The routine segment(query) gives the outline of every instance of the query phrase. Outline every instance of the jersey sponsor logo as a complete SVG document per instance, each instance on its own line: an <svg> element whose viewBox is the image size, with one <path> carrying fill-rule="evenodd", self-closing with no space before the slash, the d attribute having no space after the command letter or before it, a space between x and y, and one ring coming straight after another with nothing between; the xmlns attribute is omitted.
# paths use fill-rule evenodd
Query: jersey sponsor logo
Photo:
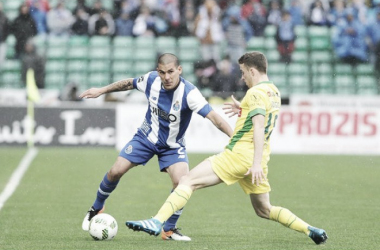
<svg viewBox="0 0 380 250"><path fill-rule="evenodd" d="M132 152L133 148L133 147L134 146L130 145L125 149L125 153L128 154L130 154Z"/></svg>
<svg viewBox="0 0 380 250"><path fill-rule="evenodd" d="M160 117L165 120L170 122L174 122L177 121L177 117L175 115L168 113L165 111L155 107L152 107L151 112L152 110L152 114L154 114Z"/></svg>
<svg viewBox="0 0 380 250"><path fill-rule="evenodd" d="M178 99L173 105L173 109L174 111L178 111L180 109L180 105Z"/></svg>
<svg viewBox="0 0 380 250"><path fill-rule="evenodd" d="M238 113L238 117L241 117L242 112L242 108L240 106Z"/></svg>
<svg viewBox="0 0 380 250"><path fill-rule="evenodd" d="M138 78L137 82L139 83L143 81L144 81L144 76L142 76Z"/></svg>

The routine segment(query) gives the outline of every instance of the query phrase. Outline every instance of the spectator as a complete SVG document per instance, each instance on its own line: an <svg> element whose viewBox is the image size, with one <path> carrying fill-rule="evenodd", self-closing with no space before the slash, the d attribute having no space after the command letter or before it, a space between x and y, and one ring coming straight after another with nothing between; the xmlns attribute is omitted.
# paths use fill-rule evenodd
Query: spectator
<svg viewBox="0 0 380 250"><path fill-rule="evenodd" d="M354 13L352 9L346 9L346 19L343 24L338 26L333 38L333 42L334 50L339 59L346 63L350 63L351 65L355 65L360 62L364 62L367 61L367 48L365 40L365 28L359 21L354 18Z"/></svg>
<svg viewBox="0 0 380 250"><path fill-rule="evenodd" d="M246 42L253 36L252 30L246 20L242 19L239 5L232 5L227 8L226 12L226 16L224 17L222 22L225 33L227 44L228 54L231 61L236 63L241 55L245 53L246 46Z"/></svg>
<svg viewBox="0 0 380 250"><path fill-rule="evenodd" d="M364 0L352 0L348 7L352 8L354 12L354 15L355 19L356 19L363 24L366 24L367 22L367 7Z"/></svg>
<svg viewBox="0 0 380 250"><path fill-rule="evenodd" d="M26 82L27 69L33 69L34 71L34 75L36 84L39 89L43 89L45 86L45 60L42 56L37 53L35 45L33 44L31 40L28 40L25 45L25 53L23 53L22 60L22 79L25 84Z"/></svg>
<svg viewBox="0 0 380 250"><path fill-rule="evenodd" d="M343 0L334 0L333 5L328 16L328 22L330 26L333 26L340 25L345 22L345 5Z"/></svg>
<svg viewBox="0 0 380 250"><path fill-rule="evenodd" d="M43 1L32 1L31 4L30 9L30 13L35 22L37 27L37 31L38 35L40 35L44 36L48 33L47 20L46 18L47 14L46 7L43 6Z"/></svg>
<svg viewBox="0 0 380 250"><path fill-rule="evenodd" d="M203 60L194 62L194 71L197 78L197 86L202 90L202 94L205 90L209 92L211 93L205 96L208 97L213 94L212 93L212 89L215 84L214 83L218 70L217 66L214 60L209 60L205 61Z"/></svg>
<svg viewBox="0 0 380 250"><path fill-rule="evenodd" d="M158 35L163 34L167 31L169 27L168 26L164 20L158 16L152 14L151 10L148 6L144 5L143 4L140 8L140 12L135 21L133 28L133 35L136 36L154 36Z"/></svg>
<svg viewBox="0 0 380 250"><path fill-rule="evenodd" d="M249 0L242 6L241 10L241 14L242 18L248 20L249 23L253 30L254 35L257 36L262 36L264 33L265 28L267 21L267 12L265 6L259 1L261 0Z"/></svg>
<svg viewBox="0 0 380 250"><path fill-rule="evenodd" d="M88 29L88 20L89 16L88 14L84 9L78 8L76 12L75 21L72 26L71 29L71 33L75 35L87 35L89 34Z"/></svg>
<svg viewBox="0 0 380 250"><path fill-rule="evenodd" d="M278 1L274 0L270 2L270 7L268 11L267 22L268 24L273 25L277 25L280 23L281 19L281 13L282 9L280 4Z"/></svg>
<svg viewBox="0 0 380 250"><path fill-rule="evenodd" d="M373 54L375 57L376 53L376 49L380 46L380 8L377 12L376 19L370 22L367 27L367 31L369 46L370 50Z"/></svg>
<svg viewBox="0 0 380 250"><path fill-rule="evenodd" d="M38 3L38 4L40 11L44 12L45 14L50 11L51 8L50 7L49 0L27 0L25 1L29 8L30 8L35 4L33 3Z"/></svg>
<svg viewBox="0 0 380 250"><path fill-rule="evenodd" d="M278 50L280 54L281 58L280 59L282 62L289 63L291 62L291 55L294 50L294 43L296 36L295 37L294 25L292 22L291 16L289 12L287 11L283 11L282 16L281 22L279 23L277 27L276 38Z"/></svg>
<svg viewBox="0 0 380 250"><path fill-rule="evenodd" d="M11 25L11 31L14 35L16 39L15 50L15 56L16 58L20 58L24 51L25 45L28 39L34 37L37 33L37 28L35 22L31 16L29 12L29 7L24 2L19 8L19 14L15 19Z"/></svg>
<svg viewBox="0 0 380 250"><path fill-rule="evenodd" d="M369 8L367 12L367 20L370 22L376 19L377 13L380 9L380 0L372 0L372 8Z"/></svg>
<svg viewBox="0 0 380 250"><path fill-rule="evenodd" d="M97 0L92 4L94 5L90 8L89 15L92 16L96 14L98 14L104 9L103 4L101 0Z"/></svg>
<svg viewBox="0 0 380 250"><path fill-rule="evenodd" d="M132 36L133 34L133 29L134 21L130 19L129 13L125 12L124 12L119 16L121 17L117 18L115 22L116 26L116 35L119 36Z"/></svg>
<svg viewBox="0 0 380 250"><path fill-rule="evenodd" d="M192 34L194 30L194 26L195 12L194 3L193 5L192 1L186 1L184 4L184 15L183 13L184 18L183 23L184 21L184 29L182 30L183 34L183 36L186 36Z"/></svg>
<svg viewBox="0 0 380 250"><path fill-rule="evenodd" d="M380 94L380 43L378 43L375 50L375 74L377 79L378 87L378 94Z"/></svg>
<svg viewBox="0 0 380 250"><path fill-rule="evenodd" d="M169 27L168 30L169 34L168 35L179 37L182 33L181 28L182 30L185 26L181 22L181 16L179 6L180 8L179 0L164 0L164 3L162 4L160 8L159 8L163 15L163 19L165 20Z"/></svg>
<svg viewBox="0 0 380 250"><path fill-rule="evenodd" d="M327 13L328 13L324 8L321 1L320 0L316 0L311 6L309 24L312 25L322 26L327 25Z"/></svg>
<svg viewBox="0 0 380 250"><path fill-rule="evenodd" d="M59 1L56 6L56 7L49 11L47 15L47 22L50 33L50 35L55 36L69 36L72 24L73 24L75 19L74 18L72 14L65 6L63 1Z"/></svg>
<svg viewBox="0 0 380 250"><path fill-rule="evenodd" d="M236 62L232 61L228 56L221 60L221 61L218 66L218 71L215 77L215 79L212 86L212 89L215 95L224 99L228 98L236 91L236 87L240 79L240 69L239 71L237 61Z"/></svg>
<svg viewBox="0 0 380 250"><path fill-rule="evenodd" d="M9 29L9 23L8 19L3 11L3 6L1 2L0 3L0 71L2 66L5 60L6 56L6 40L8 35Z"/></svg>
<svg viewBox="0 0 380 250"><path fill-rule="evenodd" d="M77 0L77 4L72 11L73 15L76 15L78 10L78 9L82 9L83 11L89 15L90 15L91 9L92 8L89 8L86 4L86 0Z"/></svg>
<svg viewBox="0 0 380 250"><path fill-rule="evenodd" d="M117 14L119 11L120 15L122 13L126 13L130 14L131 18L134 19L137 17L139 11L140 5L140 1L138 0L123 0L122 2L121 0L120 10L116 10ZM118 14L117 16L119 16Z"/></svg>
<svg viewBox="0 0 380 250"><path fill-rule="evenodd" d="M102 35L100 36L106 35L110 36L114 34L115 32L115 26L114 21L112 17L107 11L106 9L102 9L98 14L95 14L89 17L89 31L90 35Z"/></svg>
<svg viewBox="0 0 380 250"><path fill-rule="evenodd" d="M215 0L206 0L200 7L197 15L195 21L195 34L201 42L201 50L202 56L205 61L212 59L217 63L220 59L220 53L219 46L220 42L224 39L224 34L221 23L220 18L221 13L220 9Z"/></svg>
<svg viewBox="0 0 380 250"><path fill-rule="evenodd" d="M294 25L304 25L304 20L303 9L301 5L299 0L292 0L291 3L291 5L288 10L291 16L292 21Z"/></svg>
<svg viewBox="0 0 380 250"><path fill-rule="evenodd" d="M133 31L132 31L134 36L155 36L154 27L154 18L148 6L141 6L139 13L136 19L133 27Z"/></svg>

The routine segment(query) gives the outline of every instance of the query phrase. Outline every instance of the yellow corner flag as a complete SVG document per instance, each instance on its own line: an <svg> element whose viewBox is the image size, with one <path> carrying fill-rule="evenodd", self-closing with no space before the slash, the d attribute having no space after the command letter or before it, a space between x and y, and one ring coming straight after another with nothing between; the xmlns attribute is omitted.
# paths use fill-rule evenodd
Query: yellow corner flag
<svg viewBox="0 0 380 250"><path fill-rule="evenodd" d="M38 102L40 99L40 95L37 87L36 84L34 76L34 70L30 68L27 71L26 79L27 91L27 95L29 100L33 102Z"/></svg>
<svg viewBox="0 0 380 250"><path fill-rule="evenodd" d="M34 146L34 128L35 124L34 115L34 103L39 101L40 99L40 95L37 87L36 84L34 76L34 70L30 68L27 70L26 81L27 93L28 101L27 110L28 124L27 143L29 148L35 147Z"/></svg>

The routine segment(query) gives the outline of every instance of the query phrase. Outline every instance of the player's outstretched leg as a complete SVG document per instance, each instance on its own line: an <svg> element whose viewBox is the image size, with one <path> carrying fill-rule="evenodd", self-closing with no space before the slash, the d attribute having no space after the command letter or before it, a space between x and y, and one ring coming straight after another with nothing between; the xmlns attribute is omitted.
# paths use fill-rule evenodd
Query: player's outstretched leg
<svg viewBox="0 0 380 250"><path fill-rule="evenodd" d="M127 221L126 224L127 227L135 231L142 231L147 233L151 235L158 236L161 232L161 231L163 224L159 220L152 218L147 220L133 221Z"/></svg>
<svg viewBox="0 0 380 250"><path fill-rule="evenodd" d="M89 229L90 222L93 217L98 214L103 212L104 211L104 207L101 209L97 210L92 206L88 211L86 214L84 219L82 223L82 228L84 231L88 231Z"/></svg>
<svg viewBox="0 0 380 250"><path fill-rule="evenodd" d="M105 201L116 187L119 181L109 181L107 177L108 173L106 173L101 182L98 190L96 199L91 208L88 210L82 223L82 228L85 232L89 230L89 225L91 220L96 214L101 213L104 209L104 205Z"/></svg>
<svg viewBox="0 0 380 250"><path fill-rule="evenodd" d="M161 233L161 237L163 240L167 240L184 241L191 241L191 238L185 235L184 235L179 231L180 229L175 227L168 230L163 229Z"/></svg>
<svg viewBox="0 0 380 250"><path fill-rule="evenodd" d="M183 209L181 209L177 211L164 223L163 229L161 233L161 238L164 240L186 241L191 241L191 238L185 235L184 235L179 231L180 229L176 227L176 224L181 214Z"/></svg>
<svg viewBox="0 0 380 250"><path fill-rule="evenodd" d="M310 230L309 237L317 244L322 244L326 242L328 238L327 234L326 234L325 230L317 228L310 226L307 228Z"/></svg>
<svg viewBox="0 0 380 250"><path fill-rule="evenodd" d="M292 212L285 208L276 206L272 206L269 219L278 222L287 227L296 231L305 233L307 235L317 244L320 244L325 243L328 238L326 232L322 229L316 228L311 226L295 215Z"/></svg>

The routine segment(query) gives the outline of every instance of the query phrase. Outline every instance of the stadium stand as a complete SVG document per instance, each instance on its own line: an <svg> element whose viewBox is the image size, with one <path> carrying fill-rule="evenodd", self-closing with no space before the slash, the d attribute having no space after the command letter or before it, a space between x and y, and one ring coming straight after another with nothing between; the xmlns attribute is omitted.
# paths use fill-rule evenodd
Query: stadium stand
<svg viewBox="0 0 380 250"><path fill-rule="evenodd" d="M177 54L182 64L184 77L196 84L197 78L194 72L194 63L200 60L200 42L195 36L171 37L173 36L144 37L74 36L68 38L35 36L34 41L39 52L45 55L47 60L46 67L46 89L60 88L70 81L74 81L80 84L81 88L104 85L113 81L128 77L135 77L154 69L157 55L165 52ZM313 93L373 95L377 94L378 84L376 80L373 63L360 64L355 67L338 62L332 49L331 38L335 28L326 26L313 26L299 25L294 28L297 38L295 42L295 50L292 55L292 62L288 65L279 61L280 57L275 39L276 31L276 26L267 24L262 37L251 37L247 42L247 51L256 50L262 51L266 54L270 67L269 76L278 86L284 96L294 93ZM8 58L0 70L0 88L21 88L25 85L20 81L20 62L14 58L15 53L14 49L15 39L14 35L9 35L6 41L7 47L6 57ZM11 21L18 15L18 9L23 0L14 0L10 1L3 1L4 10ZM104 7L110 11L113 7L113 1L102 1ZM66 5L70 10L75 7L76 1L66 1ZM54 6L59 0L50 0L50 6ZM86 0L90 7L96 0ZM222 59L226 54L226 50L222 49ZM226 41L221 46L226 49Z"/></svg>

